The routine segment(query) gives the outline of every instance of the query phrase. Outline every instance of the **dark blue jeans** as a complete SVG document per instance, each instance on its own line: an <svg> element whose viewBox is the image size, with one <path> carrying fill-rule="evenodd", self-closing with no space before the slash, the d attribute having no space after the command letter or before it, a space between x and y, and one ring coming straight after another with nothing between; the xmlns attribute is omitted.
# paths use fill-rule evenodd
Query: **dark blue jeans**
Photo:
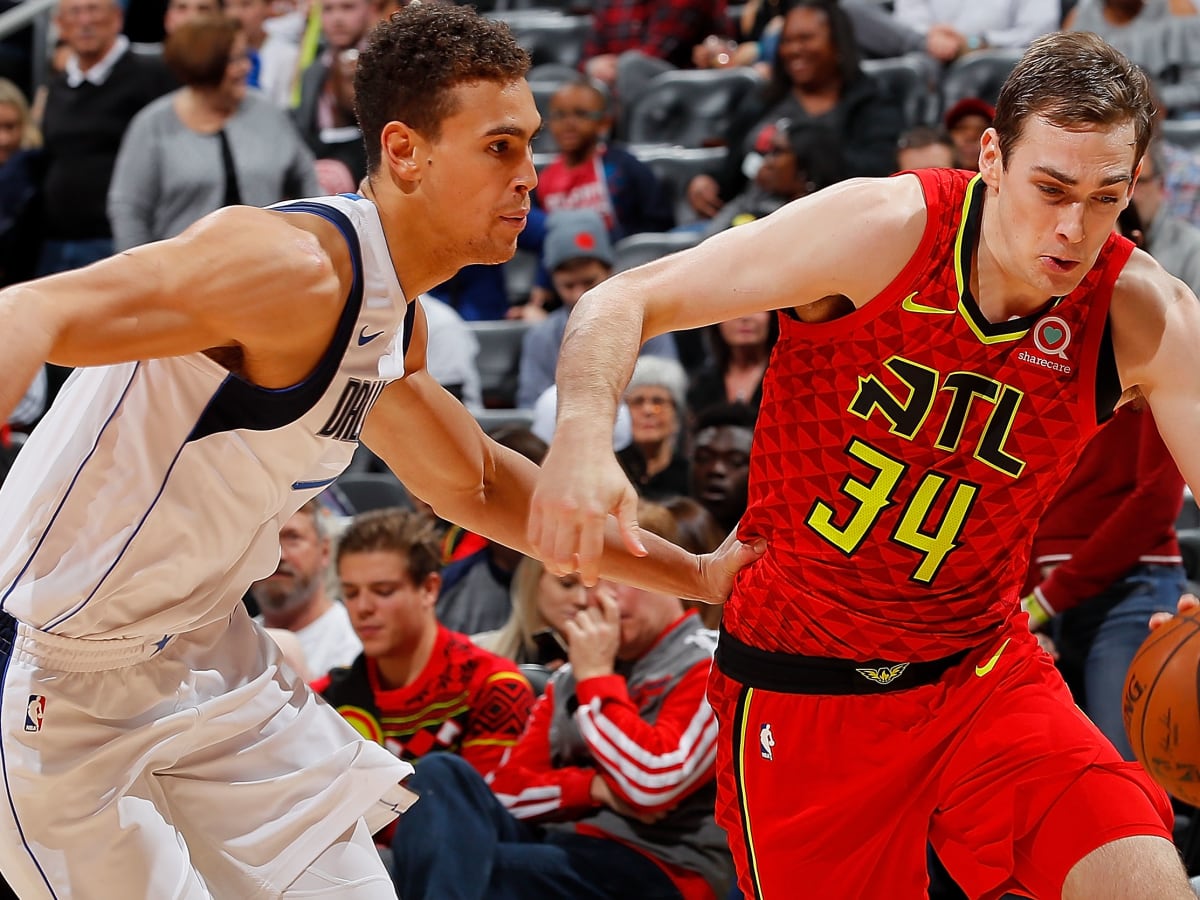
<svg viewBox="0 0 1200 900"><path fill-rule="evenodd" d="M661 869L639 853L614 841L579 835L569 831L540 828L514 818L497 799L481 776L457 755L434 754L420 760L406 784L418 793L421 799L400 818L393 842L396 887L402 900L528 900L532 898L568 897L574 900L681 900L681 895Z"/></svg>
<svg viewBox="0 0 1200 900"><path fill-rule="evenodd" d="M1155 611L1175 612L1179 596L1185 591L1185 573L1180 565L1143 564L1137 566L1103 593L1059 617L1054 626L1053 635L1061 654L1060 665L1073 689L1083 688L1076 701L1127 761L1134 759L1123 724L1122 703L1125 677L1136 652L1149 633L1148 621Z"/></svg>
<svg viewBox="0 0 1200 900"><path fill-rule="evenodd" d="M77 240L48 240L44 242L40 256L37 271L39 277L80 268L113 255L114 248L112 239L105 238Z"/></svg>

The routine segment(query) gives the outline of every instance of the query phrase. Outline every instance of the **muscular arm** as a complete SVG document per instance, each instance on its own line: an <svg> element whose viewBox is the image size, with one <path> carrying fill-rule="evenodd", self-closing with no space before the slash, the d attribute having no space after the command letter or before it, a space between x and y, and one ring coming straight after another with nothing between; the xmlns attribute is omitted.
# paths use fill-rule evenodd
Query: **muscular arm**
<svg viewBox="0 0 1200 900"><path fill-rule="evenodd" d="M362 436L364 442L388 465L409 490L432 507L443 518L528 555L537 554L526 534L529 505L538 469L530 460L488 438L470 413L431 377L424 367L425 322L423 313L418 314L406 368L411 374L387 386L368 417ZM714 585L697 557L649 533L642 537L648 555L640 557L622 545L613 522L599 564L607 577L656 591L712 602L723 600L729 588L720 578ZM414 447L413 435L420 435L420 450Z"/></svg>
<svg viewBox="0 0 1200 900"><path fill-rule="evenodd" d="M543 558L556 569L571 569L574 554L579 553L584 581L593 582L606 514L615 512L625 529L633 526L636 497L612 456L609 435L621 392L628 382L639 347L650 337L669 331L692 328L759 311L807 305L827 296L841 294L861 305L883 290L904 267L919 244L925 225L924 196L917 178L906 176L894 179L850 181L795 202L768 217L722 233L695 247L615 276L585 294L573 310L563 342L558 371L558 427L535 497L529 533Z"/></svg>
<svg viewBox="0 0 1200 900"><path fill-rule="evenodd" d="M316 218L235 206L206 217L177 238L133 249L83 269L20 284L0 293L0 357L6 361L5 379L0 379L0 420L6 419L39 366L44 361L75 367L179 355L220 347L240 348L245 361L245 377L265 387L284 387L301 380L315 364L331 338L349 283L345 242L328 234Z"/></svg>
<svg viewBox="0 0 1200 900"><path fill-rule="evenodd" d="M1124 390L1137 388L1148 401L1160 433L1186 482L1196 491L1200 486L1200 369L1195 364L1196 347L1200 345L1200 302L1183 283L1169 275L1143 252L1137 250L1119 279L1111 314L1115 355Z"/></svg>

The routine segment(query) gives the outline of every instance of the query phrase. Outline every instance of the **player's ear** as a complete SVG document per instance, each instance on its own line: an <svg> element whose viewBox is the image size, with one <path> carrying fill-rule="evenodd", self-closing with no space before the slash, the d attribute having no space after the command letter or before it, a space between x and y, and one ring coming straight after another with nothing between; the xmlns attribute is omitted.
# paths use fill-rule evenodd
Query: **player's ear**
<svg viewBox="0 0 1200 900"><path fill-rule="evenodd" d="M994 128L988 127L982 136L981 142L979 170L983 181L991 188L998 189L1000 175L1003 169L1003 159L1001 154L998 136Z"/></svg>
<svg viewBox="0 0 1200 900"><path fill-rule="evenodd" d="M420 162L424 158L423 141L419 133L403 122L391 121L384 126L380 135L382 161L394 178L414 185L419 180L421 168Z"/></svg>

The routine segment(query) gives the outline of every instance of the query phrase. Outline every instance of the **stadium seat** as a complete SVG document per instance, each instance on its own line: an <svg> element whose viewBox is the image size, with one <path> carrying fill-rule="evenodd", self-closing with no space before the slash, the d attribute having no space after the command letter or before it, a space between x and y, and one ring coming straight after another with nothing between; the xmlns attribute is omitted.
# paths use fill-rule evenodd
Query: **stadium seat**
<svg viewBox="0 0 1200 900"><path fill-rule="evenodd" d="M647 232L628 236L618 241L614 248L615 258L615 271L623 271L690 247L699 243L701 236L693 232L678 232L656 233Z"/></svg>
<svg viewBox="0 0 1200 900"><path fill-rule="evenodd" d="M1167 141L1193 150L1200 149L1200 119L1165 119L1160 124L1160 135Z"/></svg>
<svg viewBox="0 0 1200 900"><path fill-rule="evenodd" d="M587 15L566 15L554 9L539 8L492 12L488 16L507 23L521 46L528 51L534 66L549 63L555 63L574 68L581 62L584 41L591 26L591 17Z"/></svg>
<svg viewBox="0 0 1200 900"><path fill-rule="evenodd" d="M553 95L563 83L565 79L561 78L548 78L540 75L528 81L538 112L542 118L543 126L535 136L532 142L532 148L535 154L552 154L557 152L557 145L548 125L550 100Z"/></svg>
<svg viewBox="0 0 1200 900"><path fill-rule="evenodd" d="M484 407L491 409L509 409L514 408L523 335L530 325L522 320L495 320L491 321L470 321L466 323L478 341L479 351L476 362L480 373Z"/></svg>
<svg viewBox="0 0 1200 900"><path fill-rule="evenodd" d="M531 425L534 417L533 409L485 409L474 412L475 418L485 433L491 434L503 428L512 427L528 429Z"/></svg>
<svg viewBox="0 0 1200 900"><path fill-rule="evenodd" d="M977 97L991 104L995 104L1004 81L1022 55L1022 50L1001 48L976 51L955 61L947 67L942 80L942 109L948 109L959 100L969 97Z"/></svg>
<svg viewBox="0 0 1200 900"><path fill-rule="evenodd" d="M539 259L538 255L533 251L518 247L513 258L503 265L505 288L510 305L523 305L528 301L536 275Z"/></svg>
<svg viewBox="0 0 1200 900"><path fill-rule="evenodd" d="M549 668L543 665L534 663L521 663L518 667L521 672L528 680L536 696L541 696L544 692L551 675L553 674Z"/></svg>
<svg viewBox="0 0 1200 900"><path fill-rule="evenodd" d="M763 83L761 77L749 68L668 71L654 77L648 84L644 92L630 101L626 110L623 133L627 142L635 144L665 144L692 147L710 146L723 141L729 122L744 97Z"/></svg>
<svg viewBox="0 0 1200 900"><path fill-rule="evenodd" d="M657 145L633 145L628 148L640 160L649 166L663 185L677 224L694 221L698 216L687 201L686 188L691 179L698 174L717 174L726 161L729 151L727 147L688 148Z"/></svg>
<svg viewBox="0 0 1200 900"><path fill-rule="evenodd" d="M937 86L939 73L932 59L924 54L915 53L887 59L863 60L861 64L864 71L875 78L892 96L903 111L906 128L935 122L938 116L937 101Z"/></svg>
<svg viewBox="0 0 1200 900"><path fill-rule="evenodd" d="M377 509L396 507L412 510L412 504L400 481L390 471L372 472L348 472L339 476L333 486L338 495L355 515Z"/></svg>

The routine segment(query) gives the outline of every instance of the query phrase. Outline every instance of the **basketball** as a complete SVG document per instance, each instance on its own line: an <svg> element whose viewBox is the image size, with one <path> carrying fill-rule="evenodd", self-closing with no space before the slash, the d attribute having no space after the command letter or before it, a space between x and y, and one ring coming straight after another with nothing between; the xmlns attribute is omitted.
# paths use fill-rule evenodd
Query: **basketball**
<svg viewBox="0 0 1200 900"><path fill-rule="evenodd" d="M1200 610L1192 610L1155 629L1145 640L1134 657L1126 678L1123 703L1124 725L1135 755L1154 779L1175 797L1193 805L1200 805Z"/></svg>

